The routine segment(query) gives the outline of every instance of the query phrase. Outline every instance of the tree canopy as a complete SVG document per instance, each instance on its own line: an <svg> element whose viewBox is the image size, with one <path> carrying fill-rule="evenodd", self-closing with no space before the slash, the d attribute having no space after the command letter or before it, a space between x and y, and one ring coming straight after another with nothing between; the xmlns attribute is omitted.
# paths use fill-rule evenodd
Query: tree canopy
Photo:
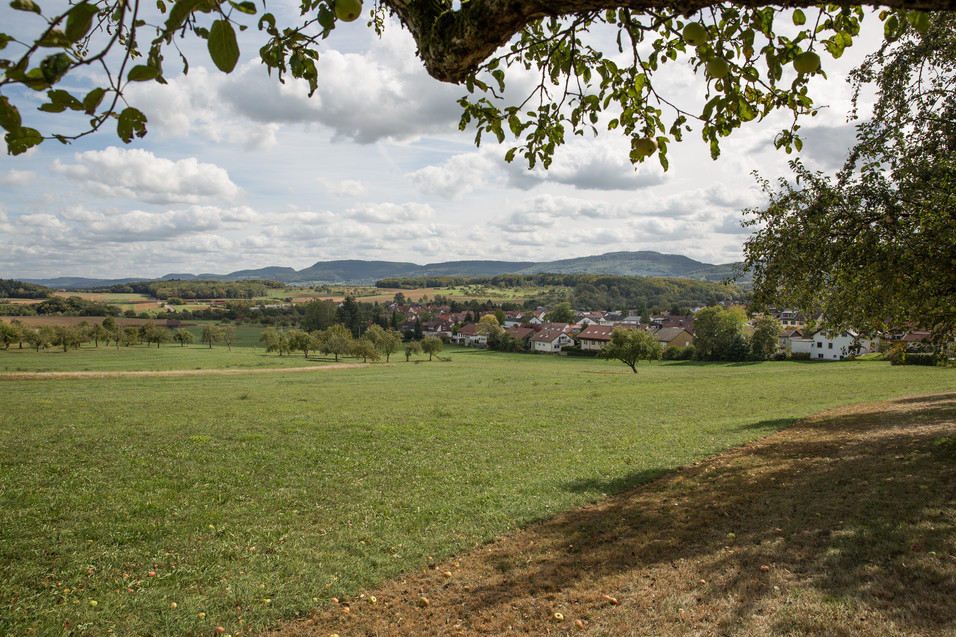
<svg viewBox="0 0 956 637"><path fill-rule="evenodd" d="M505 157L510 161L520 154L530 165L549 165L556 149L571 135L615 129L631 139L630 159L636 164L655 154L666 170L668 146L696 128L716 156L722 139L746 122L762 119L777 110L792 111L794 122L777 136L777 146L800 149L797 118L813 113L817 104L807 90L808 78L824 71L819 54L839 58L857 35L865 12L860 6L812 5L806 0L789 0L776 6L748 0L736 3L690 0L673 3L649 0L377 0L365 9L368 26L380 32L395 18L415 38L422 63L436 80L463 84L461 129L474 127L477 144L488 134L502 142L510 135L514 144ZM25 33L1 34L0 120L9 153L19 154L49 138L67 142L109 125L125 143L147 134L146 115L124 97L129 83L164 82L174 68L189 72L185 41L194 37L204 41L213 64L224 73L232 72L241 56L240 46L256 40L262 63L282 81L287 75L305 80L313 93L322 81L318 47L341 23L358 17L330 0L301 0L299 20L289 20L250 0L158 0L155 9L136 0L82 1L50 14L32 0L11 0L11 8L36 16ZM661 89L656 74L671 63L690 63L707 84L704 107L675 104ZM953 0L887 0L881 16L889 39L923 27L926 17L920 10L956 8ZM43 132L24 120L24 110L36 102L26 89L45 93L44 113L81 113L83 125L75 130L59 130L60 120ZM526 91L509 82L521 70L534 72L536 84ZM79 92L75 79L91 73L103 81ZM781 17L780 7L793 10Z"/></svg>
<svg viewBox="0 0 956 637"><path fill-rule="evenodd" d="M749 211L756 231L745 245L748 267L753 271L755 307L785 305L824 315L824 327L838 332L849 328L869 332L923 328L942 340L956 333L956 77L956 15L937 14L924 34L909 33L871 55L852 77L857 91L872 82L878 91L873 117L858 124L856 145L839 174L832 176L810 171L797 161L792 163L795 180L781 179L776 188L765 183L770 201L765 208Z"/></svg>

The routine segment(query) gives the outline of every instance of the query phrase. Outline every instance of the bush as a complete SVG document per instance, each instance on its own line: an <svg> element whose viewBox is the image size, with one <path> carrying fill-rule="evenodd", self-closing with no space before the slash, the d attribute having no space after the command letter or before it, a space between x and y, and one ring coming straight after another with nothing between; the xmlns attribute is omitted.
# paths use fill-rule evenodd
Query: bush
<svg viewBox="0 0 956 637"><path fill-rule="evenodd" d="M790 357L791 360L811 360L811 355L807 352L797 352L795 353L791 352Z"/></svg>
<svg viewBox="0 0 956 637"><path fill-rule="evenodd" d="M663 353L663 360L690 360L694 358L695 350L693 344L685 347L676 346L665 349Z"/></svg>

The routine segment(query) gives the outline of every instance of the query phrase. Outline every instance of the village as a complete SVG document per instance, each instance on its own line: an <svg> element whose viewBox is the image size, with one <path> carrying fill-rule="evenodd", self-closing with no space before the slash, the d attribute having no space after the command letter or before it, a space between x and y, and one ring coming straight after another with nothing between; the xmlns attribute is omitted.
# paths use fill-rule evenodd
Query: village
<svg viewBox="0 0 956 637"><path fill-rule="evenodd" d="M694 313L703 308L693 308L689 314L675 314L665 311L644 316L635 312L573 311L572 321L549 321L551 313L547 308L539 307L532 311L498 310L451 312L447 306L391 304L388 310L406 315L399 331L407 333L420 329L422 335L437 337L446 342L467 347L488 348L491 335L481 321L484 316L494 316L508 338L523 344L521 350L541 354L597 353L609 342L614 329L645 330L656 336L668 358L687 358L691 356L667 356L666 352L680 349L686 352L695 345ZM797 310L785 309L773 311L767 314L780 323L777 350L777 356L814 360L842 360L879 351L881 341L917 348L930 337L927 331L914 330L874 338L849 330L833 334L816 328L823 318L820 314L809 316ZM727 307L743 307L727 303Z"/></svg>

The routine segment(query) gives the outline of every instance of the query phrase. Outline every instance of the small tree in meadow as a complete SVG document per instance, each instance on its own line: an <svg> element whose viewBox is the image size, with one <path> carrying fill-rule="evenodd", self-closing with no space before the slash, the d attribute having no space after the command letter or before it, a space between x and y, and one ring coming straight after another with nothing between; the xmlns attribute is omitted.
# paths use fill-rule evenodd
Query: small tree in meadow
<svg viewBox="0 0 956 637"><path fill-rule="evenodd" d="M172 338L177 342L183 347L187 344L192 344L194 341L194 336L190 331L183 328L178 328Z"/></svg>
<svg viewBox="0 0 956 637"><path fill-rule="evenodd" d="M361 338L353 341L350 350L350 355L356 358L361 357L366 364L370 359L375 361L380 359L379 351L374 342L370 339L364 336Z"/></svg>
<svg viewBox="0 0 956 637"><path fill-rule="evenodd" d="M406 362L409 362L411 356L420 354L422 350L420 341L409 341L405 346L404 350L406 358Z"/></svg>
<svg viewBox="0 0 956 637"><path fill-rule="evenodd" d="M440 353L444 344L440 338L432 336L426 336L421 343L421 350L429 355L429 361L431 361L434 355Z"/></svg>
<svg viewBox="0 0 956 637"><path fill-rule="evenodd" d="M319 351L325 354L333 354L337 363L339 355L347 355L351 352L352 333L348 328L341 324L333 324L322 332Z"/></svg>
<svg viewBox="0 0 956 637"><path fill-rule="evenodd" d="M654 335L644 330L636 329L614 329L611 335L611 340L603 346L599 354L603 358L619 360L629 366L633 372L637 373L636 364L641 360L660 360L662 356L662 346Z"/></svg>

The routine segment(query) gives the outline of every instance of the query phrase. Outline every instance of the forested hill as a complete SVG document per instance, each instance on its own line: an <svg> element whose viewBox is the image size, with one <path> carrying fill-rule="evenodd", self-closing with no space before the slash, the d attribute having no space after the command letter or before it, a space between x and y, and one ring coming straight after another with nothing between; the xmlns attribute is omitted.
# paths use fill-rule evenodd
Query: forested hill
<svg viewBox="0 0 956 637"><path fill-rule="evenodd" d="M626 276L682 278L712 281L719 281L733 276L733 264L711 265L680 255L672 255L649 251L634 252L614 252L600 255L546 262L532 262L477 260L445 262L422 265L406 262L354 260L321 261L301 270L275 266L257 269L245 269L222 275L177 273L164 276L165 280L181 280L232 281L266 279L292 284L336 283L371 284L386 278L410 278L452 276L457 277L487 277L506 274L592 274ZM76 288L100 287L133 281L143 281L141 277L105 281L64 276L56 279L25 279L30 282L51 287Z"/></svg>

